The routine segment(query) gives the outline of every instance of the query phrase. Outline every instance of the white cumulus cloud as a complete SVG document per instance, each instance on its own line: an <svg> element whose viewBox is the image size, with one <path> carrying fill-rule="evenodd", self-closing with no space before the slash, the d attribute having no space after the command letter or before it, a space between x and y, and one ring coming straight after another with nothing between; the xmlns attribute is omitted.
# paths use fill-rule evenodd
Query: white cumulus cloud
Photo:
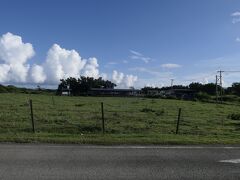
<svg viewBox="0 0 240 180"><path fill-rule="evenodd" d="M99 72L98 67L99 67L97 59L94 57L93 58L89 58L86 65L85 64L83 75L85 76L97 78L99 77Z"/></svg>
<svg viewBox="0 0 240 180"><path fill-rule="evenodd" d="M118 84L122 83L124 76L124 74L120 72L118 72L115 70L114 70L112 75L112 79L114 83Z"/></svg>
<svg viewBox="0 0 240 180"><path fill-rule="evenodd" d="M124 82L126 86L126 87L130 87L134 85L134 84L138 79L138 77L136 76L130 75L126 75L125 78L125 82Z"/></svg>
<svg viewBox="0 0 240 180"><path fill-rule="evenodd" d="M134 86L135 82L138 80L137 76L131 75L124 75L124 73L116 71L117 70L114 70L112 76L112 81L117 84L118 87L124 88L128 88Z"/></svg>
<svg viewBox="0 0 240 180"><path fill-rule="evenodd" d="M40 64L35 64L31 65L28 61L33 57L35 53L32 44L23 42L22 38L20 36L9 33L0 36L0 83L25 84L32 84L57 85L60 81L60 79L64 79L69 77L73 77L77 78L81 76L85 76L97 78L101 77L106 80L108 76L105 72L100 73L99 68L99 64L97 58L93 57L87 59L83 59L76 50L70 50L62 48L59 44L53 44L51 48L47 51L46 59ZM137 77L132 75L125 75L121 72L113 71L112 78L111 80L121 87L128 87L132 86L137 81Z"/></svg>
<svg viewBox="0 0 240 180"><path fill-rule="evenodd" d="M64 78L73 77L78 77L80 76L80 72L86 64L86 60L82 59L76 50L67 50L63 48L56 44L54 44L49 50L47 54L47 57L45 62L43 65L43 67L47 77L46 81L49 83L58 83L60 79Z"/></svg>
<svg viewBox="0 0 240 180"><path fill-rule="evenodd" d="M28 71L30 67L30 65L26 63L29 59L33 57L35 53L32 44L23 42L21 37L16 35L14 35L11 33L6 33L0 37L0 60L1 70L0 81L3 82L8 82L23 83L27 82Z"/></svg>
<svg viewBox="0 0 240 180"><path fill-rule="evenodd" d="M102 73L101 72L100 77L102 77L103 80L108 80L108 75L106 73Z"/></svg>
<svg viewBox="0 0 240 180"><path fill-rule="evenodd" d="M10 66L6 64L0 64L0 82L7 82L8 80L8 73L10 70Z"/></svg>
<svg viewBox="0 0 240 180"><path fill-rule="evenodd" d="M46 73L45 75L44 70L42 66L38 65L33 65L32 69L31 70L31 76L34 83L44 83L46 79Z"/></svg>

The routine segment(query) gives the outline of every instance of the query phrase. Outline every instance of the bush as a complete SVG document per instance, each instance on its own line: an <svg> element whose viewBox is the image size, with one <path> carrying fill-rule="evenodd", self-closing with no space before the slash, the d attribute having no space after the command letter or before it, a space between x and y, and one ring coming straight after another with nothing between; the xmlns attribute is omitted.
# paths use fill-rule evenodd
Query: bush
<svg viewBox="0 0 240 180"><path fill-rule="evenodd" d="M144 112L154 112L156 111L150 108L144 108L139 111Z"/></svg>
<svg viewBox="0 0 240 180"><path fill-rule="evenodd" d="M196 94L196 99L202 101L211 100L211 96L204 92L200 92Z"/></svg>
<svg viewBox="0 0 240 180"><path fill-rule="evenodd" d="M235 95L227 95L222 97L223 101L225 101L232 102L240 100L239 99L239 97Z"/></svg>
<svg viewBox="0 0 240 180"><path fill-rule="evenodd" d="M85 105L86 104L75 104L76 107L81 107Z"/></svg>
<svg viewBox="0 0 240 180"><path fill-rule="evenodd" d="M8 92L6 88L4 86L0 85L0 93L7 93Z"/></svg>
<svg viewBox="0 0 240 180"><path fill-rule="evenodd" d="M146 98L162 98L162 96L160 95L145 95Z"/></svg>
<svg viewBox="0 0 240 180"><path fill-rule="evenodd" d="M238 113L234 113L230 114L226 117L229 119L236 120L240 120L240 114Z"/></svg>

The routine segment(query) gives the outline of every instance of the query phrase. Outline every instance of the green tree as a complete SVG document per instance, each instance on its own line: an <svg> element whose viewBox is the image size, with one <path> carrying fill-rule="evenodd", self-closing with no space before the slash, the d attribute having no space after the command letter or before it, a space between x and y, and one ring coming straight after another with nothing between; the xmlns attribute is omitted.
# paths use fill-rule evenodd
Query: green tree
<svg viewBox="0 0 240 180"><path fill-rule="evenodd" d="M62 89L66 89L68 85L69 86L71 90L71 94L75 96L80 95L87 95L88 91L92 88L113 88L117 85L108 80L104 80L100 77L97 79L90 77L81 76L81 77L77 79L72 77L70 77L66 79L62 79L60 80L61 82L58 86L57 94L60 95L61 95Z"/></svg>
<svg viewBox="0 0 240 180"><path fill-rule="evenodd" d="M232 93L236 95L240 96L240 83L238 82L234 83L233 82L231 89Z"/></svg>

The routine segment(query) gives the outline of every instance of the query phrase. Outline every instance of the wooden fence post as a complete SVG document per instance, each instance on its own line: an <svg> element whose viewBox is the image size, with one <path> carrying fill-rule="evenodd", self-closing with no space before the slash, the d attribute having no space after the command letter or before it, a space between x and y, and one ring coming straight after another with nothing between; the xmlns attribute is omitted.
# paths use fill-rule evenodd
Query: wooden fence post
<svg viewBox="0 0 240 180"><path fill-rule="evenodd" d="M101 106L102 120L102 131L104 135L105 132L105 126L104 113L103 102L101 102Z"/></svg>
<svg viewBox="0 0 240 180"><path fill-rule="evenodd" d="M30 98L29 103L30 107L30 111L32 126L32 130L34 134L35 132L35 128L34 124L33 111L32 101Z"/></svg>
<svg viewBox="0 0 240 180"><path fill-rule="evenodd" d="M176 134L178 134L179 127L181 114L181 108L179 108L178 115L177 123L176 130Z"/></svg>

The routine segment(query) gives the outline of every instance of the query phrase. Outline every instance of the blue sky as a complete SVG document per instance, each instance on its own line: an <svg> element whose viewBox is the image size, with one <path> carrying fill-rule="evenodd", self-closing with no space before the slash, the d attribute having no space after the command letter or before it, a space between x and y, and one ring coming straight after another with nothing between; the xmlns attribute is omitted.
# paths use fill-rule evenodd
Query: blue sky
<svg viewBox="0 0 240 180"><path fill-rule="evenodd" d="M146 85L158 86L169 85L171 78L174 78L176 84L187 84L192 81L207 82L214 81L214 77L217 69L230 70L240 70L240 23L238 20L240 17L236 12L240 11L240 1L230 0L180 0L101 0L64 0L60 1L54 0L49 1L45 0L38 1L22 0L0 0L0 34L1 36L9 32L22 38L23 43L31 43L34 50L34 55L30 56L25 63L30 65L29 71L30 73L32 64L43 65L50 48L55 44L67 50L76 50L82 58L87 59L94 56L97 59L99 75L104 74L109 79L113 79L113 71L117 71L116 77L121 79L121 72L125 78L128 75L138 76L134 80L134 86L139 87ZM240 81L240 73L231 74L227 72L224 76L224 82L226 86L236 81ZM3 82L19 84L17 80L12 80L8 78ZM48 84L45 80L41 84ZM3 59L1 63L7 63ZM27 80L23 82L32 82Z"/></svg>

